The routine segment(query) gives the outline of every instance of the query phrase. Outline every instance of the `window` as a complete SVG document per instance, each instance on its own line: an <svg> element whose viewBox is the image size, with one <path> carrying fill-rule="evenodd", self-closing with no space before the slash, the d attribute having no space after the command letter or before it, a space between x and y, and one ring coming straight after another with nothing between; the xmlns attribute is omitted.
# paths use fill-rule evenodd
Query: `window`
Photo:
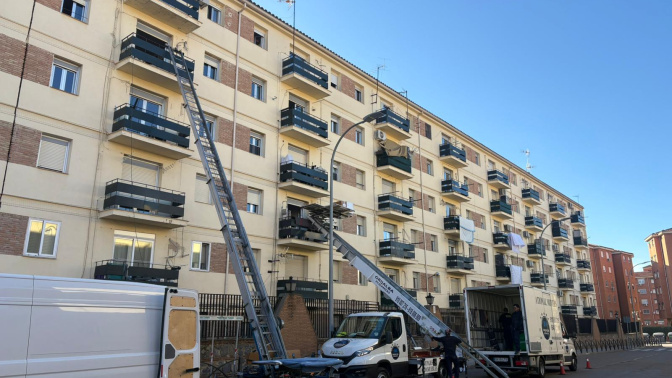
<svg viewBox="0 0 672 378"><path fill-rule="evenodd" d="M648 306L648 299L642 299L641 302L642 305Z"/></svg>
<svg viewBox="0 0 672 378"><path fill-rule="evenodd" d="M416 272L413 272L412 280L413 288L414 289L419 289L421 288L420 277L420 273Z"/></svg>
<svg viewBox="0 0 672 378"><path fill-rule="evenodd" d="M410 201L414 202L413 205L415 205L416 193L417 192L413 189L410 189L408 190L409 196Z"/></svg>
<svg viewBox="0 0 672 378"><path fill-rule="evenodd" d="M78 90L78 83L80 67L55 58L52 67L50 87L76 95Z"/></svg>
<svg viewBox="0 0 672 378"><path fill-rule="evenodd" d="M444 167L443 172L443 180L452 180L453 174L452 170L449 169Z"/></svg>
<svg viewBox="0 0 672 378"><path fill-rule="evenodd" d="M252 188L248 188L247 195L247 211L251 213L257 214L261 214L262 196L262 191Z"/></svg>
<svg viewBox="0 0 672 378"><path fill-rule="evenodd" d="M332 114L331 117L331 132L336 134L340 134L340 117L339 117L336 115Z"/></svg>
<svg viewBox="0 0 672 378"><path fill-rule="evenodd" d="M357 225L356 234L359 236L366 236L366 218L362 216L357 216Z"/></svg>
<svg viewBox="0 0 672 378"><path fill-rule="evenodd" d="M647 294L647 290L645 289L639 289L638 292L640 294Z"/></svg>
<svg viewBox="0 0 672 378"><path fill-rule="evenodd" d="M153 259L154 235L123 231L115 231L113 255L113 259L117 262L121 262L138 267L151 267Z"/></svg>
<svg viewBox="0 0 672 378"><path fill-rule="evenodd" d="M356 172L356 187L359 189L365 189L365 172L357 169Z"/></svg>
<svg viewBox="0 0 672 378"><path fill-rule="evenodd" d="M207 177L204 175L197 174L196 177L195 193L194 198L195 201L198 202L210 204L212 203L210 193L209 187L207 183Z"/></svg>
<svg viewBox="0 0 672 378"><path fill-rule="evenodd" d="M608 267L609 274L610 273L612 273L611 267Z"/></svg>
<svg viewBox="0 0 672 378"><path fill-rule="evenodd" d="M494 162L490 160L488 160L487 163L487 169L488 171L495 170L496 168L496 166Z"/></svg>
<svg viewBox="0 0 672 378"><path fill-rule="evenodd" d="M432 139L432 132L431 125L426 123L425 124L425 135L428 139Z"/></svg>
<svg viewBox="0 0 672 378"><path fill-rule="evenodd" d="M24 255L28 256L43 257L55 257L57 249L59 232L61 222L36 219L29 219L28 226L26 234L24 250Z"/></svg>
<svg viewBox="0 0 672 378"><path fill-rule="evenodd" d="M340 75L338 72L334 71L331 71L333 72L329 75L330 79L330 86L335 89L340 89L340 85L339 87L340 81Z"/></svg>
<svg viewBox="0 0 672 378"><path fill-rule="evenodd" d="M356 127L354 133L355 131L355 141L357 144L364 145L364 132L363 128L360 127Z"/></svg>
<svg viewBox="0 0 672 378"><path fill-rule="evenodd" d="M644 285L645 283L645 279L640 279L642 278L638 279L638 285Z"/></svg>
<svg viewBox="0 0 672 378"><path fill-rule="evenodd" d="M361 87L357 86L355 88L355 99L358 101L363 103L363 90Z"/></svg>
<svg viewBox="0 0 672 378"><path fill-rule="evenodd" d="M221 10L210 5L208 5L208 9L207 18L215 23L220 24L221 24Z"/></svg>
<svg viewBox="0 0 672 378"><path fill-rule="evenodd" d="M385 268L384 273L396 283L399 283L399 270L397 269Z"/></svg>
<svg viewBox="0 0 672 378"><path fill-rule="evenodd" d="M483 197L483 185L480 183L475 184L477 185L478 192L477 194L481 197Z"/></svg>
<svg viewBox="0 0 672 378"><path fill-rule="evenodd" d="M646 309L644 309L643 312L643 314L650 314L650 310Z"/></svg>
<svg viewBox="0 0 672 378"><path fill-rule="evenodd" d="M383 223L383 240L394 240L396 237L397 229L395 225L387 223Z"/></svg>
<svg viewBox="0 0 672 378"><path fill-rule="evenodd" d="M122 179L130 181L134 183L144 184L152 186L159 186L159 179L160 165L156 163L134 158L129 156L124 156L122 163Z"/></svg>
<svg viewBox="0 0 672 378"><path fill-rule="evenodd" d="M332 169L332 173L333 181L340 181L341 162L334 162Z"/></svg>
<svg viewBox="0 0 672 378"><path fill-rule="evenodd" d="M431 160L427 160L426 165L427 165L426 168L427 174L434 176L433 175L433 162Z"/></svg>
<svg viewBox="0 0 672 378"><path fill-rule="evenodd" d="M438 251L438 240L436 235L430 235L430 250L436 252Z"/></svg>
<svg viewBox="0 0 672 378"><path fill-rule="evenodd" d="M436 207L435 198L431 196L428 196L428 210L433 213L436 213Z"/></svg>
<svg viewBox="0 0 672 378"><path fill-rule="evenodd" d="M40 142L37 165L38 167L65 173L67 172L68 157L70 141L60 139L43 135Z"/></svg>
<svg viewBox="0 0 672 378"><path fill-rule="evenodd" d="M266 49L266 32L256 27L255 27L253 36L254 44L264 49Z"/></svg>
<svg viewBox="0 0 672 378"><path fill-rule="evenodd" d="M255 155L259 156L263 156L263 137L262 135L255 132L251 132L250 135L250 139L249 152Z"/></svg>
<svg viewBox="0 0 672 378"><path fill-rule="evenodd" d="M214 80L218 80L219 60L215 58L205 54L203 69L203 75L209 78Z"/></svg>
<svg viewBox="0 0 672 378"><path fill-rule="evenodd" d="M89 0L63 0L61 9L61 13L71 16L73 18L86 23L88 20L87 16L88 6Z"/></svg>
<svg viewBox="0 0 672 378"><path fill-rule="evenodd" d="M437 274L431 276L432 286L432 291L435 293L439 293L441 292L440 283L440 276Z"/></svg>
<svg viewBox="0 0 672 378"><path fill-rule="evenodd" d="M417 244L421 243L421 239L420 234L418 230L411 230L411 243L413 244ZM424 249L424 246L423 247Z"/></svg>
<svg viewBox="0 0 672 378"><path fill-rule="evenodd" d="M368 285L368 281L366 277L361 273L363 272L358 271L358 284L361 286L366 286Z"/></svg>
<svg viewBox="0 0 672 378"><path fill-rule="evenodd" d="M251 92L251 96L261 101L265 101L265 81L255 77L252 77Z"/></svg>
<svg viewBox="0 0 672 378"><path fill-rule="evenodd" d="M476 152L474 152L474 162L478 165L480 166L481 165L480 160L480 153Z"/></svg>
<svg viewBox="0 0 672 378"><path fill-rule="evenodd" d="M194 270L205 271L209 271L210 255L210 244L201 242L192 242L191 263L191 269Z"/></svg>
<svg viewBox="0 0 672 378"><path fill-rule="evenodd" d="M334 282L340 282L340 275L342 266L341 261L333 261L333 276Z"/></svg>

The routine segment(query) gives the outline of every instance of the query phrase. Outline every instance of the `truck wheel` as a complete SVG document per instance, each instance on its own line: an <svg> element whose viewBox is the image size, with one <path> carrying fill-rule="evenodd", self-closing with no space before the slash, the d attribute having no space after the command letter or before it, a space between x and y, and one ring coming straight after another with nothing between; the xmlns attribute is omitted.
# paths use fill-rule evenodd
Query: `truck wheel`
<svg viewBox="0 0 672 378"><path fill-rule="evenodd" d="M379 367L377 373L376 377L379 378L390 378L390 374L388 370L387 369L383 367Z"/></svg>
<svg viewBox="0 0 672 378"><path fill-rule="evenodd" d="M448 372L447 372L444 364L442 362L439 367L438 372L434 374L434 377L437 378L448 378L449 376Z"/></svg>
<svg viewBox="0 0 672 378"><path fill-rule="evenodd" d="M572 361L570 366L569 367L570 370L573 371L577 371L578 369L578 365L577 358L576 354L573 354L572 357Z"/></svg>
<svg viewBox="0 0 672 378"><path fill-rule="evenodd" d="M545 361L543 357L540 357L539 359L537 373L535 376L539 378L544 378L545 376Z"/></svg>

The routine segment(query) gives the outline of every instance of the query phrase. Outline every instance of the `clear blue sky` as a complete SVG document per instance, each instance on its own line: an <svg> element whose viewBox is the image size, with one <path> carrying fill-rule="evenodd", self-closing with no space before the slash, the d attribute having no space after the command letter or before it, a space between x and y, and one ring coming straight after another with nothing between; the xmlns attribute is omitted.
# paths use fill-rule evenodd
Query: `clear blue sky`
<svg viewBox="0 0 672 378"><path fill-rule="evenodd" d="M672 1L565 0L559 1L524 0L508 1L465 0L455 1L335 1L297 0L297 28L369 73L375 74L376 66L385 63L380 80L397 90L407 89L409 98L520 166L525 167L523 149L530 148L533 174L570 197L579 195L579 201L585 208L589 242L635 253L635 262L649 260L645 237L654 232L671 227L672 194L665 195L671 187L672 107ZM291 24L293 11L286 3L275 0L258 0L259 4Z"/></svg>

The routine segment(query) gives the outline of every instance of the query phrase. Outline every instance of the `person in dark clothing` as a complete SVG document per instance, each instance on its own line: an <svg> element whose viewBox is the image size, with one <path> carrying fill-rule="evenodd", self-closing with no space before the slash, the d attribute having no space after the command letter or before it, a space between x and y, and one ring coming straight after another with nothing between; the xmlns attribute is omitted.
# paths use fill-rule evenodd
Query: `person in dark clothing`
<svg viewBox="0 0 672 378"><path fill-rule="evenodd" d="M516 355L520 353L520 337L521 333L524 333L524 328L522 312L520 311L520 307L518 304L514 304L513 308L513 312L511 316L512 337L513 341L514 350Z"/></svg>
<svg viewBox="0 0 672 378"><path fill-rule="evenodd" d="M451 335L451 329L446 329L446 335L441 337L433 337L433 339L442 344L444 351L444 357L445 367L449 377L459 378L459 372L460 364L458 358L456 354L456 349L458 345L462 342L459 338Z"/></svg>
<svg viewBox="0 0 672 378"><path fill-rule="evenodd" d="M503 330L505 345L505 350L511 350L513 347L512 321L512 317L509 311L505 306L502 313L499 318L499 322Z"/></svg>

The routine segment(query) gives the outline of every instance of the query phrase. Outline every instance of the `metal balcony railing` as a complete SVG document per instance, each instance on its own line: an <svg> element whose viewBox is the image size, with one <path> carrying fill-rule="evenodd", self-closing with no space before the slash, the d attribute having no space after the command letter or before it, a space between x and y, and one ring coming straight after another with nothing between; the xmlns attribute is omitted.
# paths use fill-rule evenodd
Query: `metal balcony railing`
<svg viewBox="0 0 672 378"><path fill-rule="evenodd" d="M132 211L137 213L153 215L170 218L180 218L184 216L185 193L166 189L154 186L121 179L115 179L106 183L105 192L105 197L103 205L103 210L116 209Z"/></svg>
<svg viewBox="0 0 672 378"><path fill-rule="evenodd" d="M396 257L406 259L415 259L415 247L413 244L409 244L401 242L392 239L390 240L383 240L379 242L379 257Z"/></svg>
<svg viewBox="0 0 672 378"><path fill-rule="evenodd" d="M550 203L549 206L549 211L552 212L557 212L562 214L563 216L566 213L565 208L562 204L558 203Z"/></svg>
<svg viewBox="0 0 672 378"><path fill-rule="evenodd" d="M459 293L461 294L450 294L449 297L449 307L452 309L459 309L464 308L464 294Z"/></svg>
<svg viewBox="0 0 672 378"><path fill-rule="evenodd" d="M580 291L583 292L594 292L594 285L591 283L581 283L580 286Z"/></svg>
<svg viewBox="0 0 672 378"><path fill-rule="evenodd" d="M525 219L525 226L534 226L538 227L543 228L543 224L542 219L534 216L526 216Z"/></svg>
<svg viewBox="0 0 672 378"><path fill-rule="evenodd" d="M591 306L593 307L583 307L583 315L586 316L597 316L597 310L595 306Z"/></svg>
<svg viewBox="0 0 672 378"><path fill-rule="evenodd" d="M450 179L446 180L442 180L441 185L441 189L443 193L457 193L467 197L469 196L468 187L467 183L462 184L455 180Z"/></svg>
<svg viewBox="0 0 672 378"><path fill-rule="evenodd" d="M571 215L571 217L570 222L573 224L584 224L585 226L585 220L583 214L580 212L576 212Z"/></svg>
<svg viewBox="0 0 672 378"><path fill-rule="evenodd" d="M580 269L591 269L591 265L590 261L586 260L577 260L577 268Z"/></svg>
<svg viewBox="0 0 672 378"><path fill-rule="evenodd" d="M126 130L138 134L179 146L179 147L188 148L190 143L190 129L189 125L177 121L158 114L134 108L128 104L124 104L115 108L113 118L113 122L112 131Z"/></svg>
<svg viewBox="0 0 672 378"><path fill-rule="evenodd" d="M378 210L390 210L394 211L399 212L406 215L413 215L413 202L407 199L402 198L391 194L382 194L378 196Z"/></svg>
<svg viewBox="0 0 672 378"><path fill-rule="evenodd" d="M460 225L459 216L451 216L447 217L444 217L444 230L454 230L459 231L460 229Z"/></svg>
<svg viewBox="0 0 672 378"><path fill-rule="evenodd" d="M574 286L574 282L572 279L568 278L558 278L558 287L561 288L573 288Z"/></svg>
<svg viewBox="0 0 672 378"><path fill-rule="evenodd" d="M311 132L326 139L328 136L328 127L327 122L317 117L311 115L302 111L298 108L286 108L281 110L281 127L296 126L300 128Z"/></svg>
<svg viewBox="0 0 672 378"><path fill-rule="evenodd" d="M525 199L535 199L536 201L540 201L540 199L539 192L533 189L529 188L524 188L526 189L522 189L522 198Z"/></svg>
<svg viewBox="0 0 672 378"><path fill-rule="evenodd" d="M577 306L575 305L562 305L561 308L561 313L564 315L577 315Z"/></svg>
<svg viewBox="0 0 672 378"><path fill-rule="evenodd" d="M174 69L170 59L167 45L163 46L159 46L133 33L122 40L121 44L120 61L128 57L132 57L166 71L174 76ZM186 77L186 73L182 74L185 68L193 74L195 64L194 61L185 57L186 67L180 67L180 73Z"/></svg>
<svg viewBox="0 0 672 378"><path fill-rule="evenodd" d="M450 143L447 143L440 145L440 157L452 156L466 163L466 153L464 149L459 148L455 146Z"/></svg>
<svg viewBox="0 0 672 378"><path fill-rule="evenodd" d="M500 245L504 244L505 245L509 245L508 236L508 235L502 232L496 232L494 233L493 234L493 243L496 245Z"/></svg>
<svg viewBox="0 0 672 378"><path fill-rule="evenodd" d="M313 82L324 89L328 89L328 73L313 65L297 55L290 53L289 57L285 58L282 62L282 74L283 76L288 74L295 73Z"/></svg>
<svg viewBox="0 0 672 378"><path fill-rule="evenodd" d="M328 299L328 283L325 281L310 280L305 278L299 278L299 279L292 277L292 282L296 284L295 292L305 298ZM276 295L280 296L286 293L286 286L289 281L288 277L283 279L279 279L276 286Z"/></svg>
<svg viewBox="0 0 672 378"><path fill-rule="evenodd" d="M94 279L109 280L116 280L141 282L166 286L175 287L178 285L180 267L171 267L167 265L160 265L147 262L129 262L125 260L119 260L111 259L96 262L96 266L94 272Z"/></svg>
<svg viewBox="0 0 672 378"><path fill-rule="evenodd" d="M406 172L412 173L411 159L406 157L398 156L388 156L383 150L376 152L376 166L379 167L390 165Z"/></svg>
<svg viewBox="0 0 672 378"><path fill-rule="evenodd" d="M497 265L495 266L496 270L496 277L498 277L503 278L501 277L511 278L510 266L508 265Z"/></svg>
<svg viewBox="0 0 672 378"><path fill-rule="evenodd" d="M545 256L546 255L545 250L542 243L536 242L535 243L527 245L528 255L537 255L541 256L541 255Z"/></svg>
<svg viewBox="0 0 672 378"><path fill-rule="evenodd" d="M316 166L310 166L295 162L286 162L280 164L280 181L283 182L293 181L315 187L320 189L327 190L328 188L328 176L325 170Z"/></svg>
<svg viewBox="0 0 672 378"><path fill-rule="evenodd" d="M588 246L587 239L580 236L574 236L573 239L573 244L576 246Z"/></svg>
<svg viewBox="0 0 672 378"><path fill-rule="evenodd" d="M397 127L402 130L406 132L410 132L410 121L402 116L396 113L389 108L385 107L386 108L381 109L382 115L376 119L376 124L387 123Z"/></svg>
<svg viewBox="0 0 672 378"><path fill-rule="evenodd" d="M559 226L557 222L554 222L551 227L552 231L552 236L554 237L569 238L568 230L560 226Z"/></svg>
<svg viewBox="0 0 672 378"><path fill-rule="evenodd" d="M199 19L199 6L200 0L160 0L163 2L174 7L175 8L185 13L189 16L197 20Z"/></svg>
<svg viewBox="0 0 672 378"><path fill-rule="evenodd" d="M568 254L560 253L556 253L555 255L555 259L556 263L563 263L570 264L571 262L571 256Z"/></svg>
<svg viewBox="0 0 672 378"><path fill-rule="evenodd" d="M456 254L454 255L446 255L446 265L448 269L455 269L474 270L474 261L473 257L470 257Z"/></svg>
<svg viewBox="0 0 672 378"><path fill-rule="evenodd" d="M503 212L507 214L512 215L512 209L510 204L505 201L501 199L499 200L494 200L490 202L490 206L491 212Z"/></svg>
<svg viewBox="0 0 672 378"><path fill-rule="evenodd" d="M303 218L290 216L279 219L279 238L282 239L293 238L312 242L323 243L327 242L327 238L323 236L315 227L310 220Z"/></svg>
<svg viewBox="0 0 672 378"><path fill-rule="evenodd" d="M537 272L533 272L530 274L531 282L532 283L538 283L543 284L544 282L543 278L543 273ZM548 285L549 281L549 275L547 274L545 278L547 278L545 280Z"/></svg>
<svg viewBox="0 0 672 378"><path fill-rule="evenodd" d="M488 177L488 181L499 181L507 185L509 185L509 179L508 175L507 175L502 172L498 170L491 170L487 172Z"/></svg>

